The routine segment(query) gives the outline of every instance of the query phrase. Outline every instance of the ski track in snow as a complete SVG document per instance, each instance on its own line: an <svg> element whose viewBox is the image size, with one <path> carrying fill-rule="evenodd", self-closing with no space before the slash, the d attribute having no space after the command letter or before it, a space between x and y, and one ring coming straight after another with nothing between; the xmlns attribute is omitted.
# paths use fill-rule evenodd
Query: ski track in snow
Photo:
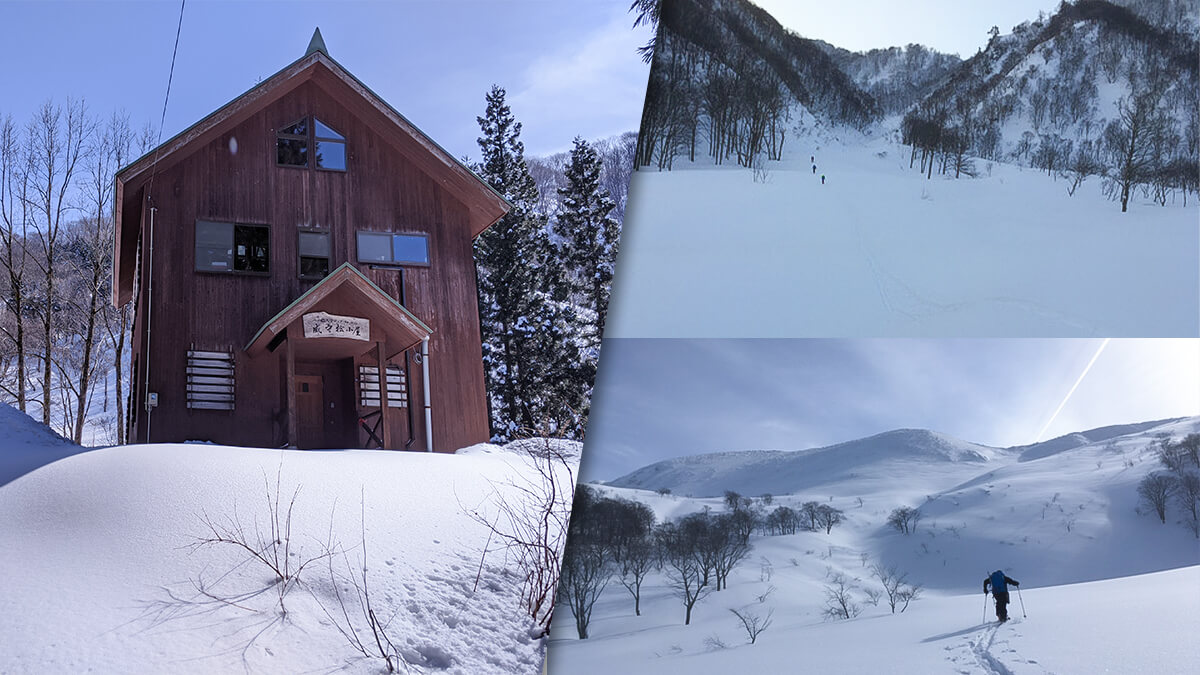
<svg viewBox="0 0 1200 675"><path fill-rule="evenodd" d="M1022 619L1011 619L1005 624L1000 624L993 621L968 637L966 641L954 647L947 647L949 662L956 664L967 663L976 667L972 668L959 667L957 671L963 675L978 673L986 675L1054 675L1051 671L1044 669L1033 659L1022 658L1011 645L1010 639L1006 636L998 636L1002 628L1008 627L1012 629L1012 637L1022 637L1015 627L1022 623ZM1006 664L998 653L1011 654L1013 665ZM1023 666L1033 666L1032 670Z"/></svg>
<svg viewBox="0 0 1200 675"><path fill-rule="evenodd" d="M847 202L847 207L856 216L851 219L857 244L869 267L883 307L890 313L903 316L914 324L935 316L949 314L968 309L975 305L1009 305L1043 317L1050 321L1070 326L1081 334L1094 335L1098 332L1095 327L1078 316L1052 308L1033 300L1003 296L986 297L975 301L941 302L928 298L917 291L895 274L885 268L871 246L863 229L863 215L857 202Z"/></svg>
<svg viewBox="0 0 1200 675"><path fill-rule="evenodd" d="M1001 624L997 624L980 631L975 638L970 641L971 649L977 663L985 673L992 675L1013 675L1012 671L1008 668L995 656L990 651Z"/></svg>

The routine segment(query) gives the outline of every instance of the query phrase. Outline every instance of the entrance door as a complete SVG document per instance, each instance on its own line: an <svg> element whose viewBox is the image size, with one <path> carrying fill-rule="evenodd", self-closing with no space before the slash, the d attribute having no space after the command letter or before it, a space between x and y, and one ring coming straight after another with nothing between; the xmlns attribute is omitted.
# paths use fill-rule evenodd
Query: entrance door
<svg viewBox="0 0 1200 675"><path fill-rule="evenodd" d="M298 447L307 449L323 447L325 442L324 433L324 414L323 380L322 376L298 375L295 378L298 427Z"/></svg>

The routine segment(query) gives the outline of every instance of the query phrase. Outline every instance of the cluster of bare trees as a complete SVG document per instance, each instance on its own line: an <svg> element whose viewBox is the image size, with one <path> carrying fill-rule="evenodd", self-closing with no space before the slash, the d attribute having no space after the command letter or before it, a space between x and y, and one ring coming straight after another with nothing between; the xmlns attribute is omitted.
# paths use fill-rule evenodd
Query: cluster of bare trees
<svg viewBox="0 0 1200 675"><path fill-rule="evenodd" d="M1167 438L1160 440L1156 453L1166 471L1150 473L1138 484L1138 493L1142 503L1151 509L1164 525L1167 521L1168 507L1173 503L1179 511L1182 522L1196 538L1200 538L1200 434L1192 433L1177 441Z"/></svg>
<svg viewBox="0 0 1200 675"><path fill-rule="evenodd" d="M730 572L751 553L750 537L756 530L764 534L793 534L798 530L829 532L843 521L843 511L811 500L794 509L784 505L766 513L774 498L768 494L756 499L728 490L724 496L725 509L717 514L707 509L656 526L653 513L647 506L631 501L598 496L593 489L580 485L576 494L558 599L572 611L580 639L587 639L592 607L606 586L616 577L633 598L635 614L640 615L641 586L651 571L661 572L667 585L683 605L687 626L697 604L711 593L726 589ZM770 618L744 612L739 618L752 642ZM660 495L669 494L669 490L659 490Z"/></svg>
<svg viewBox="0 0 1200 675"><path fill-rule="evenodd" d="M106 119L91 114L83 101L69 100L62 105L48 100L23 126L9 116L0 121L0 289L5 303L0 311L0 396L23 411L40 415L41 420L77 442L84 441L85 423L98 403L107 412L110 397L117 403L103 442L122 443L126 438L121 362L127 347L131 310L110 307L112 250L113 174L131 159L133 151L145 151L154 136L148 128L137 134L131 128L127 115L115 114ZM115 392L108 392L109 375L115 368Z"/></svg>
<svg viewBox="0 0 1200 675"><path fill-rule="evenodd" d="M939 110L915 109L904 116L901 127L902 142L911 146L910 169L914 166L918 150L920 150L920 171L930 180L936 163L941 176L953 170L955 178L965 175L973 177L975 173L973 161L968 154L972 144L972 131L969 118L964 116L958 124L949 123L946 112Z"/></svg>
<svg viewBox="0 0 1200 675"><path fill-rule="evenodd" d="M890 512L887 521L888 525L905 535L907 535L915 532L922 517L922 514L919 508L904 506L897 508Z"/></svg>
<svg viewBox="0 0 1200 675"><path fill-rule="evenodd" d="M797 510L787 506L780 506L761 518L758 523L759 528L767 535L786 535L795 534L797 530L816 531L823 529L828 535L833 527L844 521L844 512L829 505L811 501L803 503Z"/></svg>
<svg viewBox="0 0 1200 675"><path fill-rule="evenodd" d="M647 506L636 502L599 496L585 484L576 488L557 601L569 608L574 618L579 639L586 639L593 605L614 575L619 576L621 584L629 591L634 601L635 613L640 615L640 599L642 583L651 570L661 568L661 558L654 534L655 515Z"/></svg>
<svg viewBox="0 0 1200 675"><path fill-rule="evenodd" d="M1088 176L1102 176L1104 193L1127 211L1130 197L1138 192L1161 205L1200 191L1200 110L1195 94L1197 48L1194 39L1151 24L1126 9L1105 3L1084 1L1063 5L1052 18L1018 26L1011 36L1000 38L995 28L987 50L971 60L951 80L906 115L902 127L904 143L912 146L911 169L920 150L922 171L974 175L970 156L1021 162L1068 180L1067 191L1073 195ZM1129 93L1112 108L1102 105L1097 83L1103 78L1109 84L1123 84ZM1032 127L1003 147L1000 128L1013 116L1021 116ZM1026 65L1030 56L1038 56L1052 66Z"/></svg>
<svg viewBox="0 0 1200 675"><path fill-rule="evenodd" d="M893 615L898 609L902 614L912 602L923 593L923 586L909 581L907 572L899 571L896 565L886 565L878 563L870 567L871 575L879 584L878 588L860 586L861 578L852 578L843 572L834 572L831 568L827 572L827 581L824 587L825 598L824 617L833 620L841 620L853 618L861 613L862 608L857 599L857 592L862 590L866 600L876 606L880 599L885 599Z"/></svg>
<svg viewBox="0 0 1200 675"><path fill-rule="evenodd" d="M689 40L663 30L649 81L637 151L637 166L655 165L661 170L670 170L676 157L683 156L694 162L699 148L706 144L708 153L718 165L733 157L741 167L752 167L756 159L780 159L785 138L791 99L775 71L766 65L749 58L736 59L731 66Z"/></svg>

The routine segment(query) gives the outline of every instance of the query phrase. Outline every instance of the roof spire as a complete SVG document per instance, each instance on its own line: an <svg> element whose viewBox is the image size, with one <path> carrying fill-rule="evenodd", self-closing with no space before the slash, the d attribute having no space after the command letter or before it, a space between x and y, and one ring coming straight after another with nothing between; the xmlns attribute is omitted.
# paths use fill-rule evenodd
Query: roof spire
<svg viewBox="0 0 1200 675"><path fill-rule="evenodd" d="M320 52L329 57L329 53L318 26L314 32L307 49L305 53L306 57L316 52Z"/></svg>

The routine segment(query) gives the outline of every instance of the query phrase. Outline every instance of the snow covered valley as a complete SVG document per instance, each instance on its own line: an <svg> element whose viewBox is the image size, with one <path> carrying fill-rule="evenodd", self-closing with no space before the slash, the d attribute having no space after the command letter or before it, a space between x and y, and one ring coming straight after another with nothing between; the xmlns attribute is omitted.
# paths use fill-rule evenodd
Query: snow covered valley
<svg viewBox="0 0 1200 675"><path fill-rule="evenodd" d="M1072 673L1190 672L1200 655L1200 546L1177 509L1163 523L1138 502L1137 483L1161 468L1154 447L1164 437L1177 439L1200 430L1200 417L1095 430L1019 448L988 448L930 432L905 430L828 448L788 453L726 453L679 458L652 465L593 489L604 495L648 504L660 523L709 508L714 515L728 512L719 485L751 498L767 513L782 505L797 508L810 501L840 509L845 519L827 534L821 529L781 535L755 530L748 555L729 574L727 587L699 599L687 626L682 602L670 586L665 571L650 571L642 588L640 617L618 569L595 603L587 640L579 640L568 610L561 607L552 630L550 673L732 673L736 672L1065 674ZM882 590L872 567L892 568L920 591L903 612L869 596ZM1022 583L1011 592L1010 623L997 624L992 602L982 594L983 579L996 568ZM887 525L889 511L901 506L920 507L923 519L907 536ZM841 576L853 616L839 620L826 617L831 586ZM747 630L732 611L771 622L751 645ZM779 489L789 480L801 486L788 494ZM767 506L759 496L774 493Z"/></svg>
<svg viewBox="0 0 1200 675"><path fill-rule="evenodd" d="M849 129L812 136L788 139L783 162L766 162L767 182L757 182L751 170L677 158L673 172L635 172L607 337L938 337L1193 336L1200 332L1198 265L1200 258L1200 208L1193 199L1160 206L1138 194L1127 214L1101 194L1101 178L1091 177L1070 197L1067 181L1027 167L975 160L979 178L927 177L909 168L909 149L883 134L869 138ZM815 175L808 160L815 155Z"/></svg>
<svg viewBox="0 0 1200 675"><path fill-rule="evenodd" d="M527 457L515 446L475 446L453 455L373 451L294 451L184 444L115 447L84 452L49 463L0 487L0 673L77 672L126 673L303 672L389 672L378 652L373 622L381 631L398 673L540 673L545 643L521 605L523 575L514 558L499 551L483 556L490 532L468 514L477 509L495 519L495 499L528 476ZM43 426L11 414L0 429L0 453L17 444L29 455L40 431L44 452L63 452ZM212 540L218 535L247 541L265 560L236 544ZM280 581L268 562L288 572L289 582Z"/></svg>

